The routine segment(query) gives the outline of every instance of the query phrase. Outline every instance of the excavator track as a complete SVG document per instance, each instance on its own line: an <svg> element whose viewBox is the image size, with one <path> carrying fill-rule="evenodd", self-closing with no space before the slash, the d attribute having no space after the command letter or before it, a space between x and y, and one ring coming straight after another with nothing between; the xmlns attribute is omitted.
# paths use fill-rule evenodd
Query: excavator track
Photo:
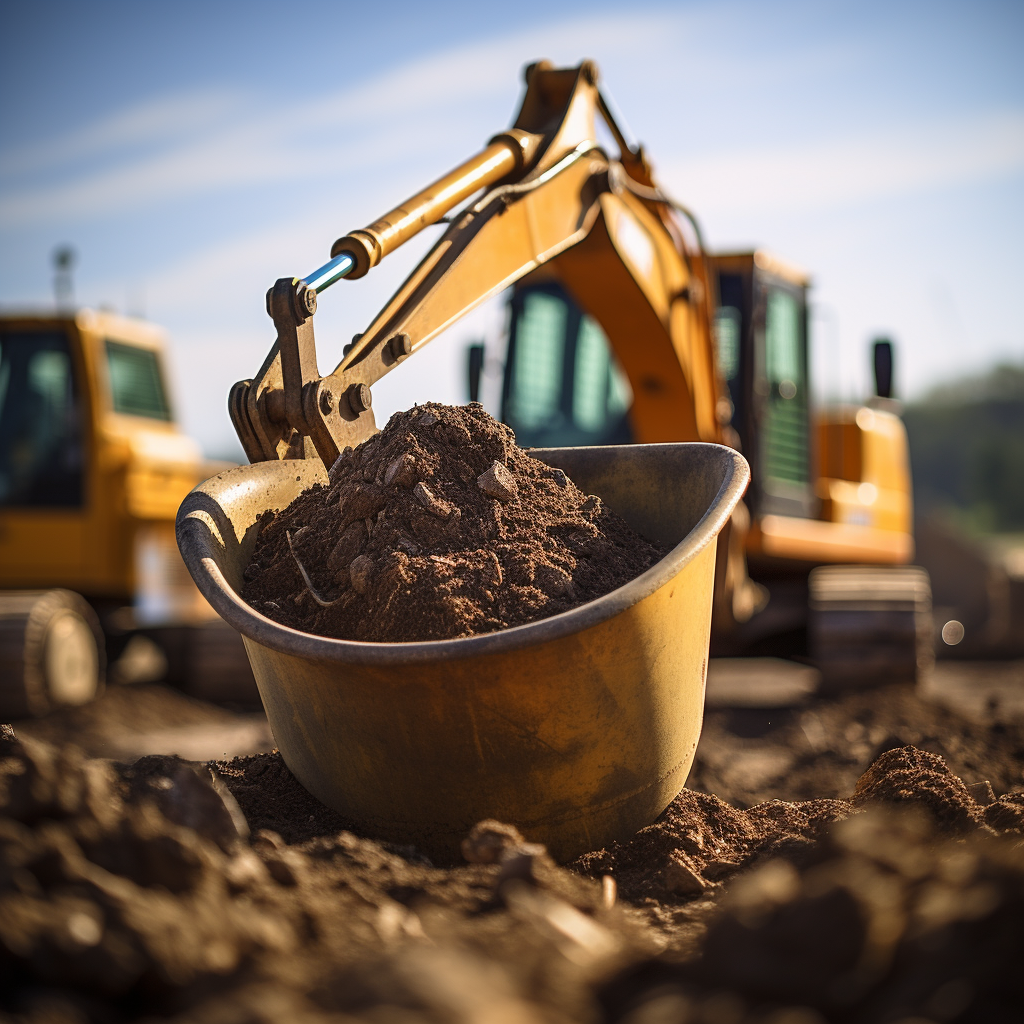
<svg viewBox="0 0 1024 1024"><path fill-rule="evenodd" d="M822 673L824 689L862 688L886 683L923 681L930 673L934 660L934 648L930 582L927 571L917 566L857 566L845 565L818 567L809 576L809 652Z"/></svg>

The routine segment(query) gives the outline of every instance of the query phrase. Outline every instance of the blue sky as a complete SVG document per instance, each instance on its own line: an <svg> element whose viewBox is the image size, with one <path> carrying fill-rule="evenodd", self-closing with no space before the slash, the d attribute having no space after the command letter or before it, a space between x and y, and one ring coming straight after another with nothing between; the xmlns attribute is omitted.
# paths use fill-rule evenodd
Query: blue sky
<svg viewBox="0 0 1024 1024"><path fill-rule="evenodd" d="M1019 3L810 3L779 0L676 3L529 2L512 5L376 3L51 3L0 7L0 304L21 306L51 302L50 252L66 241L79 251L75 296L84 303L143 313L169 331L177 399L186 427L214 454L234 449L224 404L230 383L255 373L274 337L262 297L276 277L307 272L325 260L334 237L371 219L467 156L508 123L520 98L522 64L544 56L566 65L591 56L632 133L644 142L661 182L699 214L712 248L764 246L810 270L814 277L814 370L820 394L856 398L869 386L867 346L874 333L890 333L898 343L898 385L905 396L1004 359L1024 359L1024 329L1018 311L1024 267L1024 7ZM492 302L374 389L378 419L417 400L464 401L462 347L481 336L493 347L501 334L502 309ZM361 281L340 284L323 298L317 320L321 369L330 369L345 341L364 326L437 234L432 228Z"/></svg>

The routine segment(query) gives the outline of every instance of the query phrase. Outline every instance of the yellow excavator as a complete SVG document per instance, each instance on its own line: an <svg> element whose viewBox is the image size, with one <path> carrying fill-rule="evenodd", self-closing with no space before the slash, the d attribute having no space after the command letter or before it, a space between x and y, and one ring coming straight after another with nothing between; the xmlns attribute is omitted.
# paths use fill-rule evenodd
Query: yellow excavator
<svg viewBox="0 0 1024 1024"><path fill-rule="evenodd" d="M172 678L223 699L248 695L253 685L239 637L220 622L200 595L184 567L174 541L174 517L182 497L214 470L175 422L163 362L165 340L160 329L146 322L83 309L52 314L11 314L0 317L0 715L6 719L43 714L55 707L89 702L102 686L106 661L121 655L132 637L145 636L150 658L165 659Z"/></svg>
<svg viewBox="0 0 1024 1024"><path fill-rule="evenodd" d="M913 557L911 488L906 435L891 398L892 347L875 346L877 397L866 406L815 414L809 405L807 275L766 251L710 255L695 217L658 187L642 147L629 145L600 89L595 64L587 62L560 70L543 61L526 67L526 94L512 128L492 138L484 150L370 225L337 239L329 262L304 278L280 278L266 298L278 337L257 377L234 385L229 412L250 462L307 457L331 466L343 450L375 432L370 386L483 301L511 287L511 316L502 390L502 416L525 446L704 441L740 448L752 467L752 488L718 541L713 652L811 655L834 685L919 675L932 657L928 574L909 565ZM447 230L372 322L347 345L340 365L324 376L317 369L313 324L318 295L341 279L360 279L411 236L440 221ZM483 353L470 350L470 398L476 398ZM619 152L610 154L594 133L597 118L603 120Z"/></svg>
<svg viewBox="0 0 1024 1024"><path fill-rule="evenodd" d="M813 417L807 376L807 276L764 252L712 256L705 250L695 218L658 188L642 148L629 145L599 89L594 63L561 70L541 61L526 68L526 93L513 127L494 137L483 151L369 226L338 239L327 264L304 278L283 278L267 294L278 339L256 378L233 387L228 410L250 462L308 456L330 466L344 449L374 432L370 386L487 298L513 289L501 413L524 445L715 441L739 447L753 468L753 487L719 539L713 645L718 653L812 654L834 679L916 674L928 658L927 578L912 567L910 483L904 429L882 395L874 405ZM139 632L157 638L187 690L227 697L253 693L240 642L201 601L173 547L173 513L187 490L210 472L174 421L162 363L163 337L150 324L83 310L68 316L8 316L0 319L0 714L14 717L87 700L98 691L106 658ZM327 376L318 372L312 325L318 294L343 278L359 279L413 234L446 220L446 232ZM594 133L600 117L619 151L610 154Z"/></svg>

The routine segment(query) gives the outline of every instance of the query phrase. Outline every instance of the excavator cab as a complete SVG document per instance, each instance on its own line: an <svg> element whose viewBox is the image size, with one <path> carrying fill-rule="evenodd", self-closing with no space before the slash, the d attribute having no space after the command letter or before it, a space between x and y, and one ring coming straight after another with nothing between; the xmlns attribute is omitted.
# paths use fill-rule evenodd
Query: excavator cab
<svg viewBox="0 0 1024 1024"><path fill-rule="evenodd" d="M804 272L765 251L722 253L708 259L717 300L713 310L713 338L719 383L718 416L724 441L742 452L752 467L751 485L745 499L751 527L736 527L729 559L741 557L757 587L745 585L746 615L728 611L716 636L716 653L814 653L823 665L828 651L839 652L844 662L830 674L863 674L863 651L880 658L879 671L915 676L914 651L927 645L927 612L919 570L896 569L911 559L910 514L905 433L890 399L891 347L874 353L882 364L876 398L867 406L811 410L807 298L811 280ZM511 290L500 414L523 445L536 447L617 444L636 441L655 395L641 385L633 389L602 326L580 306L550 268L541 268ZM478 395L483 353L480 347L469 358L471 398ZM687 410L680 407L678 422L667 429L681 439L688 437ZM629 340L632 347L656 344L639 335ZM851 635L839 643L836 628Z"/></svg>
<svg viewBox="0 0 1024 1024"><path fill-rule="evenodd" d="M754 514L776 514L815 519L820 503L815 494L809 389L807 310L808 278L800 271L761 251L714 256L719 299L714 318L714 334L719 370L727 389L728 403L722 416L734 432L731 439L744 453L752 468L752 485L746 499Z"/></svg>

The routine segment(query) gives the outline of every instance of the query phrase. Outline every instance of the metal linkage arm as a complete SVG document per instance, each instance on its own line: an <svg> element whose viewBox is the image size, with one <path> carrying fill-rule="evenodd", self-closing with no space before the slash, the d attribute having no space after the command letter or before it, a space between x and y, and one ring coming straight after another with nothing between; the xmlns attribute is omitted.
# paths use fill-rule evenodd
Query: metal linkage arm
<svg viewBox="0 0 1024 1024"><path fill-rule="evenodd" d="M367 227L350 233L333 244L331 261L304 278L280 279L268 295L268 309L277 329L277 340L255 380L235 384L228 403L231 417L250 461L317 455L329 467L345 446L359 443L375 431L369 386L479 303L584 239L600 213L599 196L609 190L609 163L594 139L594 114L605 107L597 94L596 69L588 61L576 69L553 69L544 63L527 68L527 92L514 128L494 138L483 151ZM366 331L355 340L334 372L321 378L317 368L312 320L318 294L343 277L357 278L425 226L435 222L468 197L487 186L495 186L455 220Z"/></svg>

